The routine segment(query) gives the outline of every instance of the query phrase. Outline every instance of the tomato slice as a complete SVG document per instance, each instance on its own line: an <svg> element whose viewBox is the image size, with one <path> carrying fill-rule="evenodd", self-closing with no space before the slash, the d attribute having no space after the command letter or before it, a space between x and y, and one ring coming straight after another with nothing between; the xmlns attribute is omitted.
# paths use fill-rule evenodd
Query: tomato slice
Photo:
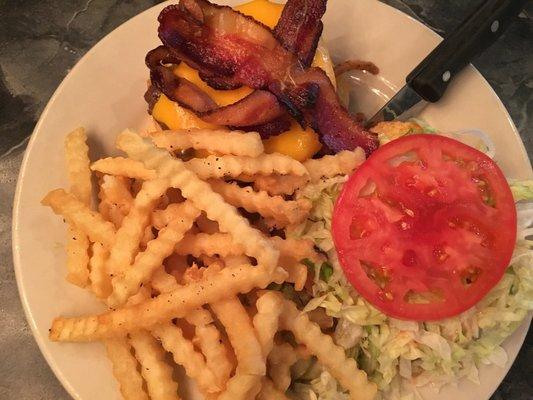
<svg viewBox="0 0 533 400"><path fill-rule="evenodd" d="M332 225L333 237L340 262L349 281L364 298L386 314L396 318L415 320L436 320L456 315L475 305L501 278L510 261L516 238L516 210L512 195L504 175L496 164L484 154L458 141L437 135L422 134L409 136L392 141L374 152L369 158L347 181L335 205Z"/></svg>

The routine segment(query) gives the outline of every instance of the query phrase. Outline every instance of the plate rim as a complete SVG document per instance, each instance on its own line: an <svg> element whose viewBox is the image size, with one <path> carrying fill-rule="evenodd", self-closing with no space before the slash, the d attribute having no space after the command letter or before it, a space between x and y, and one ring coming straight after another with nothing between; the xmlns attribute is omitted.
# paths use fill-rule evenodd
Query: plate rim
<svg viewBox="0 0 533 400"><path fill-rule="evenodd" d="M21 277L22 263L20 259L19 244L20 239L19 218L23 182L27 167L29 156L32 151L38 132L50 109L64 87L72 78L75 72L83 63L118 31L133 20L152 10L174 2L173 0L168 0L150 7L133 16L122 23L103 37L82 56L68 72L49 99L32 131L25 150L18 175L12 209L11 227L12 231L11 238L11 244L13 264L17 286L18 295L22 305L26 321L30 327L34 339L47 364L59 382L71 397L77 400L83 400L59 367L54 361L47 346L48 338L41 334L36 325ZM481 78L482 84L487 88L495 99L498 107L508 121L515 136L519 139L518 144L522 158L530 162L529 175L531 175L531 162L522 139L515 123L501 99L484 76L472 63L464 68L471 68L476 75ZM519 337L521 343L518 351L514 356L510 357L501 378L490 394L489 399L499 387L509 372L524 344L533 316L533 312L529 312L520 325L527 324L528 328ZM379 6L383 6L405 18L406 17L421 27L428 33L442 41L443 37L421 21L406 13L388 4L378 1Z"/></svg>

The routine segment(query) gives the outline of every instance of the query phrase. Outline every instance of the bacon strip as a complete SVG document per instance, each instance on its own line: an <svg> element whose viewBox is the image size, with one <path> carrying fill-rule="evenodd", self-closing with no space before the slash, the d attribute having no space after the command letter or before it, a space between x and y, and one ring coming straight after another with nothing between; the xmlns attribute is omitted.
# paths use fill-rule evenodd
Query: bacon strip
<svg viewBox="0 0 533 400"><path fill-rule="evenodd" d="M217 104L203 91L195 85L186 79L177 76L168 68L163 66L159 66L151 69L150 76L152 84L163 93L171 100L176 102L182 106L197 112L205 112L216 108Z"/></svg>
<svg viewBox="0 0 533 400"><path fill-rule="evenodd" d="M262 139L266 139L272 136L274 136L286 131L290 128L291 124L291 120L288 114L285 111L282 115L277 118L263 124L250 126L234 127L247 132L258 132Z"/></svg>
<svg viewBox="0 0 533 400"><path fill-rule="evenodd" d="M310 124L321 136L324 143L331 151L336 152L361 146L369 154L376 149L378 144L376 136L364 130L360 124L351 118L340 102L327 76L320 69L303 70L301 64L293 54L286 50L266 27L228 7L214 5L205 0L182 0L179 4L166 7L159 16L159 36L163 43L177 57L197 65L201 71L232 83L239 83L257 89L269 89L303 125Z"/></svg>
<svg viewBox="0 0 533 400"><path fill-rule="evenodd" d="M277 118L284 113L284 110L272 93L262 90L256 90L241 100L233 104L202 113L199 115L204 121L219 125L226 125L238 127L264 124Z"/></svg>
<svg viewBox="0 0 533 400"><path fill-rule="evenodd" d="M286 50L296 55L298 59L304 67L309 67L312 63L323 28L321 19L325 12L327 0L291 0L286 3L281 16L274 30L274 35Z"/></svg>
<svg viewBox="0 0 533 400"><path fill-rule="evenodd" d="M251 18L237 12L227 6L214 5L205 0L182 0L179 4L166 7L159 15L159 38L176 55L190 65L207 74L229 79L256 89L262 89L275 80L281 80L289 74L296 59L279 44L269 29ZM196 8L190 5L194 3L203 11L203 18L198 18Z"/></svg>
<svg viewBox="0 0 533 400"><path fill-rule="evenodd" d="M271 89L290 110L296 110L296 117L302 119L316 131L320 133L321 139L326 148L326 152L335 153L348 149L363 148L368 155L378 148L379 143L376 136L365 130L362 125L354 120L341 105L334 88L324 71L319 68L312 68L294 78L295 85L290 88L282 88L277 84L271 85Z"/></svg>
<svg viewBox="0 0 533 400"><path fill-rule="evenodd" d="M169 64L173 64L177 65L182 61L172 53L171 54L170 50L166 47L162 45L148 52L145 58L145 63L148 67L151 70L157 67Z"/></svg>

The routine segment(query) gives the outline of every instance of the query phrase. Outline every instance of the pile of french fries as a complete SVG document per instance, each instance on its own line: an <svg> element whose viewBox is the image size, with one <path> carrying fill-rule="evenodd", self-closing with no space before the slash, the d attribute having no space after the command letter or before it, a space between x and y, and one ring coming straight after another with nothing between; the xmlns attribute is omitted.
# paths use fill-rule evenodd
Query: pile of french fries
<svg viewBox="0 0 533 400"><path fill-rule="evenodd" d="M116 145L126 156L101 159L90 163L85 131L80 128L66 136L65 149L70 188L52 190L41 202L68 222L67 281L90 291L110 308L101 315L55 318L49 332L53 341L103 341L124 399L178 400L180 391L173 374L176 365L180 365L207 399L287 399L291 378L291 366L299 360L314 357L336 378L353 399L373 399L377 388L319 326L278 291L267 289L271 283L290 282L296 290L303 290L309 278L304 259L320 262L324 259L307 240L287 239L277 233L305 220L313 204L294 195L296 191L321 179L351 173L365 158L360 149L302 163L281 154L265 154L259 134L219 130L159 131L142 136L127 130L118 135ZM93 208L91 182L94 173L98 179L98 204ZM294 340L286 340L290 331Z"/></svg>

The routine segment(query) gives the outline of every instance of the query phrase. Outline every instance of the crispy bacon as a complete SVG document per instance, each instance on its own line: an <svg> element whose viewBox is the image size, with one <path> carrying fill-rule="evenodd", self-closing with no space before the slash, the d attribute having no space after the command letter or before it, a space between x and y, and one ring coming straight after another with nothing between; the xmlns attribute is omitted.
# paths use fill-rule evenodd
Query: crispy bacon
<svg viewBox="0 0 533 400"><path fill-rule="evenodd" d="M238 129L248 132L258 132L262 139L266 139L272 136L274 136L286 131L290 128L291 124L291 120L289 115L285 112L277 118L263 124L250 126L230 127Z"/></svg>
<svg viewBox="0 0 533 400"><path fill-rule="evenodd" d="M156 103L159 99L161 94L161 91L150 82L148 86L148 88L144 95L144 98L148 105L148 110L149 114L152 114L153 109Z"/></svg>
<svg viewBox="0 0 533 400"><path fill-rule="evenodd" d="M226 125L238 127L264 124L277 118L284 113L284 109L279 103L274 95L267 91L257 90L236 103L199 114L204 121L220 125Z"/></svg>
<svg viewBox="0 0 533 400"><path fill-rule="evenodd" d="M230 81L230 80L216 76L217 75L210 75L204 72L199 72L199 78L211 87L217 90L234 90L242 87L242 84Z"/></svg>
<svg viewBox="0 0 533 400"><path fill-rule="evenodd" d="M325 12L327 0L291 0L286 3L281 16L274 30L274 35L286 50L296 55L298 59L304 67L310 67L323 29L323 25L321 19Z"/></svg>
<svg viewBox="0 0 533 400"><path fill-rule="evenodd" d="M217 104L203 91L195 85L186 79L176 76L171 69L163 66L159 66L151 69L150 74L152 85L165 95L171 100L176 102L182 106L197 112L206 112L216 108Z"/></svg>
<svg viewBox="0 0 533 400"><path fill-rule="evenodd" d="M182 0L181 4L169 6L162 11L159 17L159 35L162 41L174 54L182 59L186 58L210 74L258 89L267 89L273 93L303 125L310 124L320 135L328 148L335 152L360 146L369 154L379 145L376 136L366 131L358 122L351 118L347 112L341 105L333 87L325 74L319 69L304 70L297 58L280 44L266 27L228 7L214 5L205 0Z"/></svg>
<svg viewBox="0 0 533 400"><path fill-rule="evenodd" d="M145 58L145 63L148 67L151 70L157 67L170 64L174 64L177 65L182 61L172 53L171 54L170 50L166 47L162 45L148 52Z"/></svg>
<svg viewBox="0 0 533 400"><path fill-rule="evenodd" d="M258 89L265 88L271 81L284 79L298 61L278 43L269 29L253 19L235 11L231 7L214 5L205 0L182 0L179 4L166 7L159 16L159 36L163 43L177 56L202 72L220 77ZM191 6L191 2L196 3L203 11L203 18L200 19L189 10L197 8Z"/></svg>
<svg viewBox="0 0 533 400"><path fill-rule="evenodd" d="M308 124L321 135L321 140L329 151L334 153L344 150L362 147L369 156L379 145L376 136L366 131L360 123L355 121L340 104L339 99L331 82L325 73L319 68L312 68L295 77L293 87L283 87L277 82L272 84L270 88L289 109L293 111L293 115Z"/></svg>

